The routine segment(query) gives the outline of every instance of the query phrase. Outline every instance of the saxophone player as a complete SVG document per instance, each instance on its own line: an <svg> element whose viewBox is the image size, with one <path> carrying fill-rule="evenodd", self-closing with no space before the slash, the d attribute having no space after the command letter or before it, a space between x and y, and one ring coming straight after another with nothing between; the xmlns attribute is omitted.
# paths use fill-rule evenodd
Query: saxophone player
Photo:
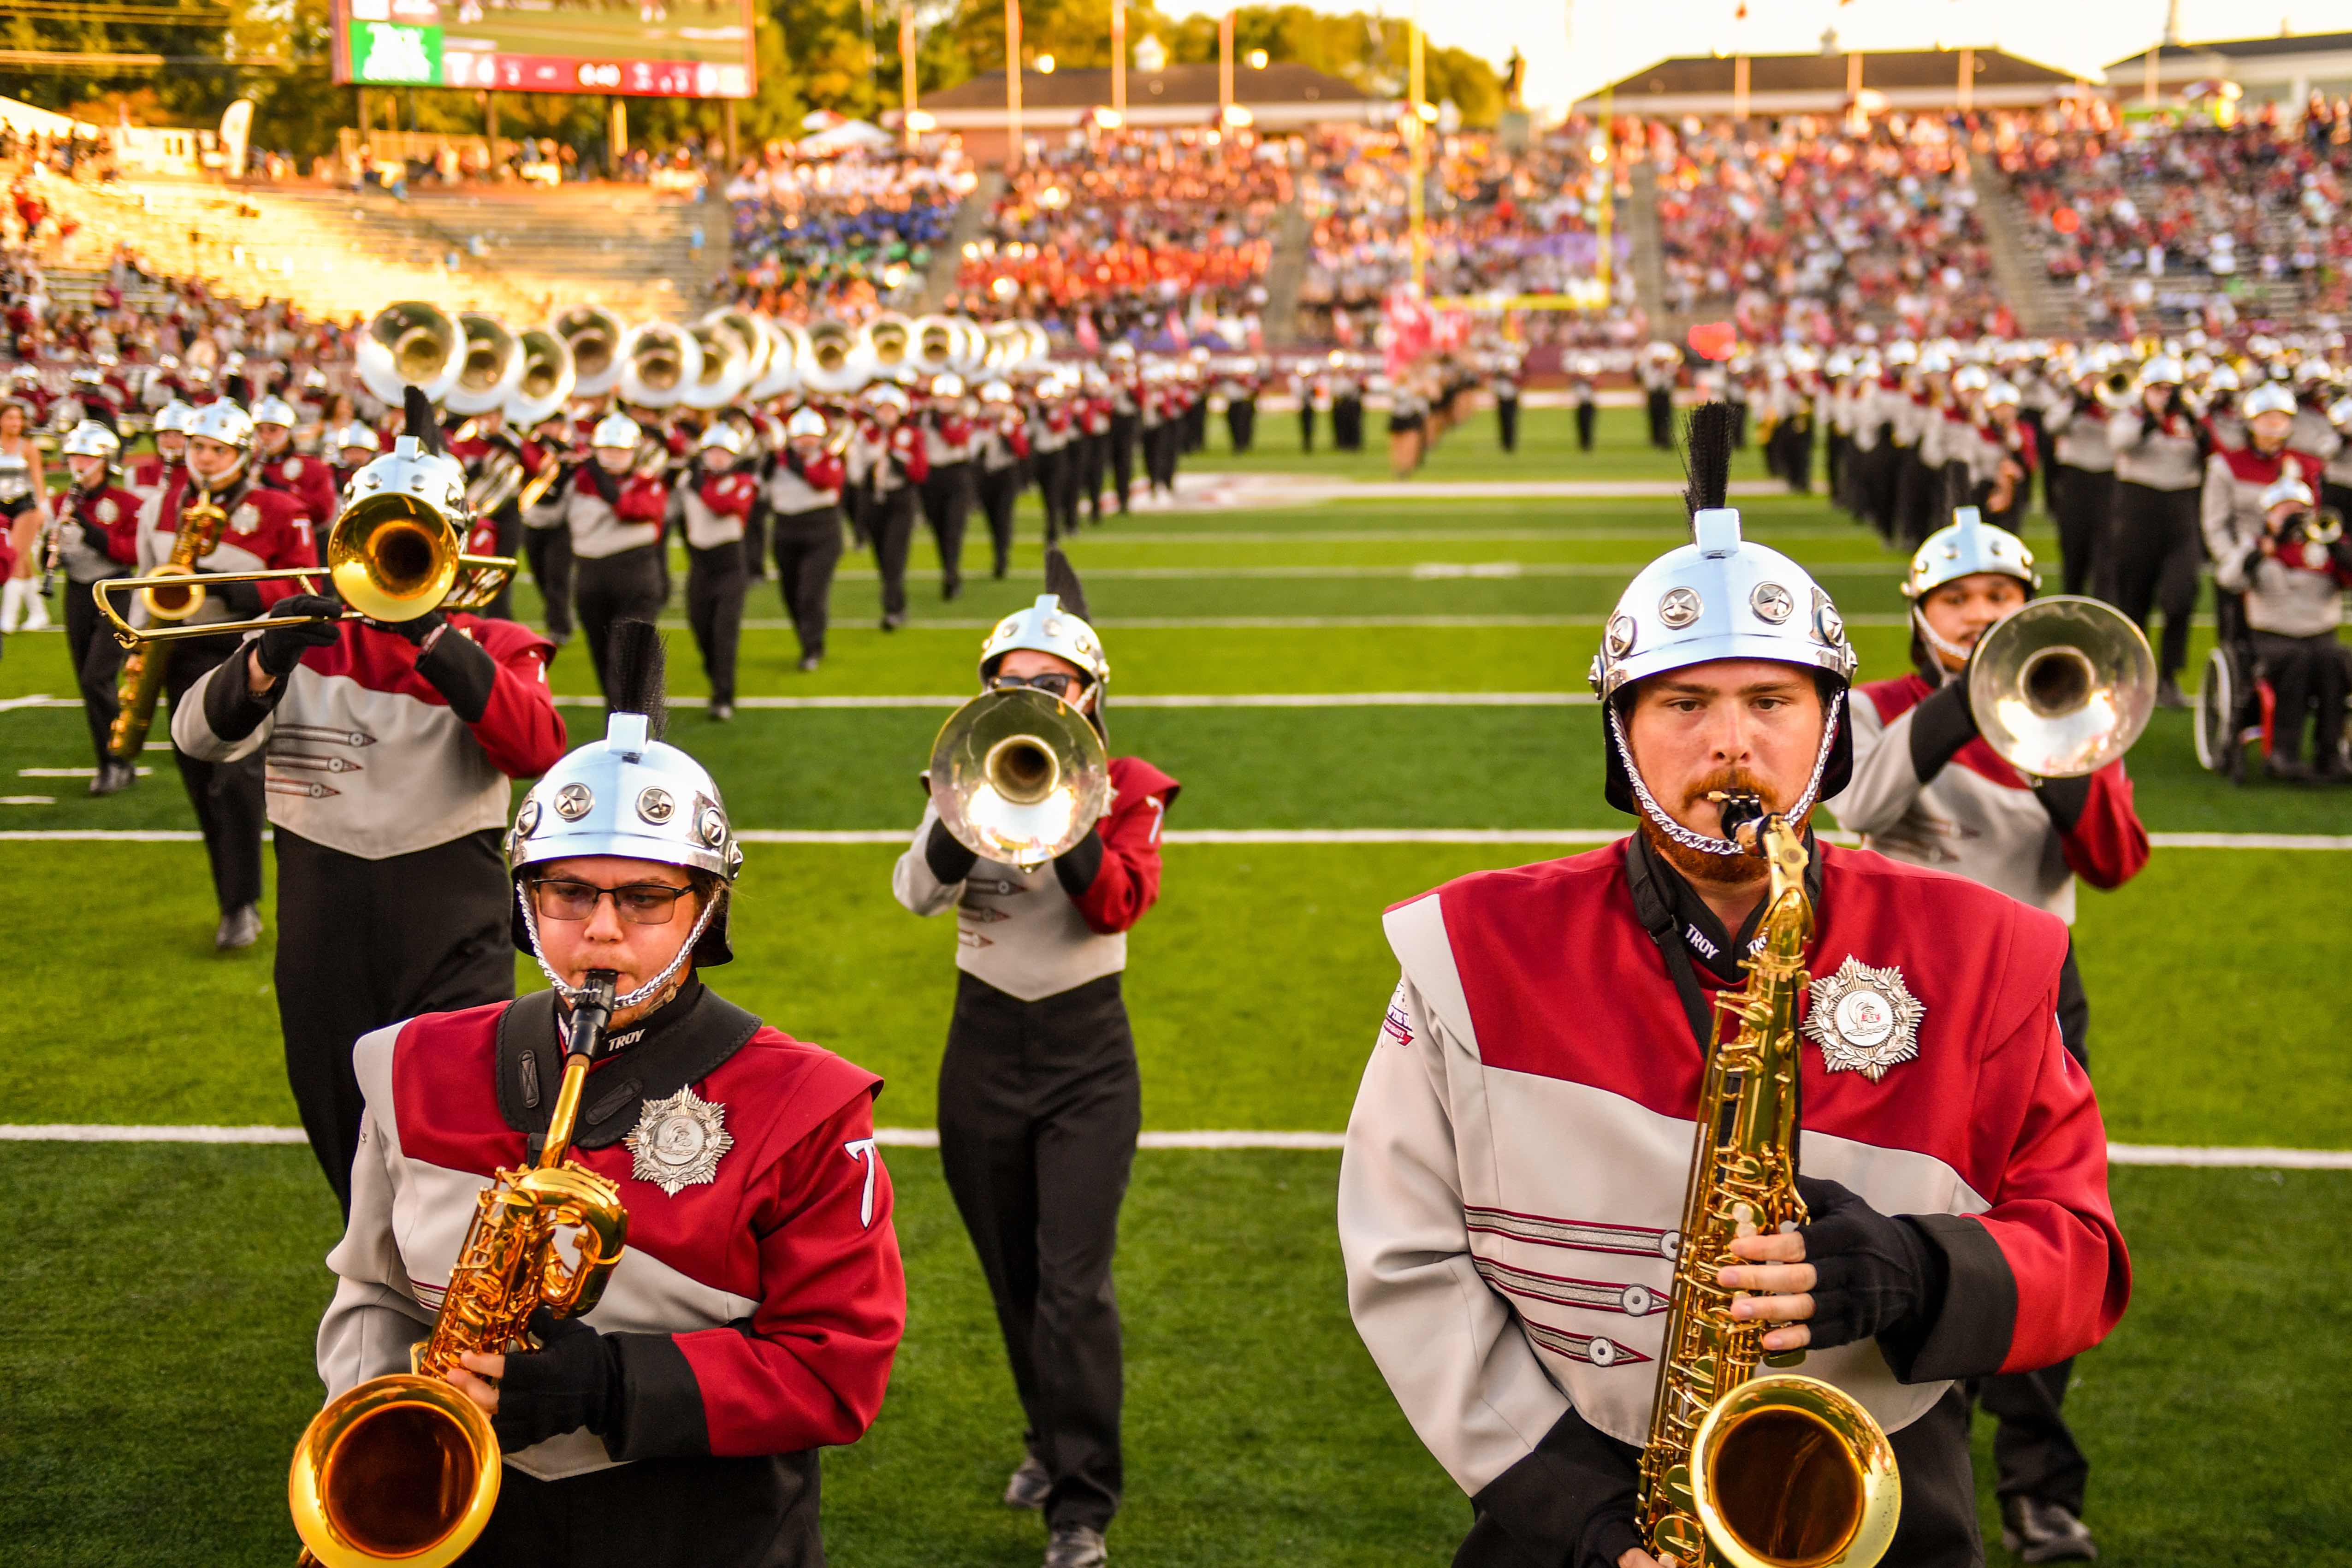
<svg viewBox="0 0 2352 1568"><path fill-rule="evenodd" d="M121 445L111 430L93 420L86 420L66 435L62 450L72 484L58 501L50 552L65 576L64 618L69 660L78 680L96 757L96 769L89 792L99 797L117 792L136 781L134 764L112 757L108 742L119 707L116 685L124 651L110 634L106 634L89 589L91 582L126 575L136 559L140 497L116 482L114 465Z"/></svg>
<svg viewBox="0 0 2352 1568"><path fill-rule="evenodd" d="M495 1511L463 1560L471 1568L822 1568L817 1448L856 1442L877 1414L906 1315L891 1183L876 1146L872 1105L880 1080L824 1049L795 1040L720 997L705 977L730 958L730 894L742 858L712 778L686 753L661 742L657 648L648 624L614 627L614 713L605 737L566 756L524 798L508 836L510 943L538 964L551 988L509 1002L418 1016L368 1033L354 1053L366 1103L348 1228L328 1260L338 1284L318 1334L318 1369L330 1398L376 1375L409 1369L409 1344L427 1336L480 1194L499 1169L520 1165L548 1132L567 1019L597 974L616 977L607 1045L576 1124L571 1159L615 1184L629 1221L625 1246L594 1309L575 1318L535 1317L532 1354L466 1354L449 1379L488 1413L505 1460Z"/></svg>
<svg viewBox="0 0 2352 1568"><path fill-rule="evenodd" d="M1410 1422L1473 1502L1474 1523L1454 1563L1652 1568L1636 1508L1640 1447L1649 1436L1710 1022L1762 915L1766 863L1723 837L1722 792L1748 792L1796 827L1850 772L1852 651L1833 603L1793 560L1749 541L1719 501L1694 516L1695 541L1650 563L1618 602L1595 660L1610 802L1640 820L1635 835L1567 860L1465 877L1391 909L1384 925L1402 970L1373 1046L1346 1137L1337 1209L1352 1315ZM1769 1354L1811 1347L1804 1372L1853 1396L1891 1436L1904 1495L1888 1563L1933 1568L1981 1563L1962 1379L2047 1364L2096 1343L2122 1313L2130 1276L2105 1190L2105 1139L2089 1082L2062 1049L2055 1017L2066 935L2057 918L1960 880L1809 841L1811 1007L1801 1030L1803 1228L1737 1240L1719 1282ZM1728 472L1727 428L1712 472Z"/></svg>

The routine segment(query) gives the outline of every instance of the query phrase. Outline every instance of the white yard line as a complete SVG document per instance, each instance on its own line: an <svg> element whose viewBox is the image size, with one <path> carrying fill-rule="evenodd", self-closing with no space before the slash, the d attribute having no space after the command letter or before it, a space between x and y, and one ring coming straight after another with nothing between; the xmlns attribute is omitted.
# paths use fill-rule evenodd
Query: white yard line
<svg viewBox="0 0 2352 1568"><path fill-rule="evenodd" d="M1120 708L1300 708L1592 706L1599 700L1592 694L1570 692L1411 692L1403 693L1212 694L1123 695L1115 699ZM906 695L738 697L738 709L844 709L952 708L971 699L965 693L936 695ZM600 708L604 705L601 696L562 694L553 699L558 706ZM667 699L671 706L700 707L708 705L702 696L673 696Z"/></svg>
<svg viewBox="0 0 2352 1568"><path fill-rule="evenodd" d="M1625 837L1625 829L1372 829L1169 830L1163 841L1173 845L1287 845L1305 846L1493 844L1591 846ZM2352 852L2352 835L2178 833L2150 833L2153 848L2175 850ZM193 830L0 830L0 842L194 843L202 837ZM740 830L738 837L746 843L836 845L903 843L912 828L881 828L863 830ZM1854 834L1827 829L1820 835L1830 842L1849 845L1857 841Z"/></svg>
<svg viewBox="0 0 2352 1568"><path fill-rule="evenodd" d="M1108 568L1087 565L1083 575L1087 581L1105 580L1350 580L1381 579L1432 581L1512 580L1532 578L1582 578L1630 580L1648 562L1519 561L1499 560L1474 562L1433 561L1353 565L1303 565ZM1812 575L1888 577L1892 570L1886 561L1828 563L1809 568ZM870 570L838 572L836 581L877 581L878 574ZM938 570L908 571L908 580L937 580L941 575Z"/></svg>
<svg viewBox="0 0 2352 1568"><path fill-rule="evenodd" d="M301 1128L284 1126L62 1124L0 1124L0 1142L196 1144L239 1145L297 1145L307 1140ZM2108 1148L2111 1166L2329 1170L2352 1170L2352 1151L2255 1147L2113 1145ZM1216 1150L1338 1150L1345 1135L1337 1132L1202 1130L1142 1133L1138 1143L1144 1149ZM940 1136L932 1128L877 1128L877 1142L887 1147L937 1147Z"/></svg>

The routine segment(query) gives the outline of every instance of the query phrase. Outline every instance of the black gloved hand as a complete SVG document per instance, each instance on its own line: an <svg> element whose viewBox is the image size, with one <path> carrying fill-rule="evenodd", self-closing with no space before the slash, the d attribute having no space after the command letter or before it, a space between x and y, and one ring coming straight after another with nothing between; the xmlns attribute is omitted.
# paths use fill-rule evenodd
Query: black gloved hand
<svg viewBox="0 0 2352 1568"><path fill-rule="evenodd" d="M84 547L102 557L110 557L110 531L103 525L94 521L83 520L79 524Z"/></svg>
<svg viewBox="0 0 2352 1568"><path fill-rule="evenodd" d="M581 470L581 475L595 493L609 505L617 505L623 484L623 476L605 468L601 462L591 459Z"/></svg>
<svg viewBox="0 0 2352 1568"><path fill-rule="evenodd" d="M1088 891L1098 874L1104 859L1105 848L1097 821L1079 841L1055 860L1056 878L1073 899L1081 897Z"/></svg>
<svg viewBox="0 0 2352 1568"><path fill-rule="evenodd" d="M1800 1176L1797 1184L1812 1218L1796 1233L1805 1240L1805 1259L1816 1270L1809 1349L1828 1349L1874 1337L1932 1308L1934 1290L1931 1243L1907 1220L1878 1213L1858 1196L1832 1180Z"/></svg>
<svg viewBox="0 0 2352 1568"><path fill-rule="evenodd" d="M264 674L280 680L292 671L309 648L330 646L341 641L341 630L336 619L305 621L266 628L256 642L255 658ZM339 599L324 595L300 594L283 599L270 609L269 619L274 622L298 616L340 616L344 607Z"/></svg>
<svg viewBox="0 0 2352 1568"><path fill-rule="evenodd" d="M941 821L935 819L925 844L925 862L937 881L947 886L965 880L979 859L977 854L955 839Z"/></svg>
<svg viewBox="0 0 2352 1568"><path fill-rule="evenodd" d="M445 624L447 617L436 608L418 617L404 621L381 621L371 618L362 622L370 627L400 636L413 645L421 645L433 632Z"/></svg>
<svg viewBox="0 0 2352 1568"><path fill-rule="evenodd" d="M541 1347L534 1352L508 1354L499 1385L500 1399L492 1424L503 1452L511 1452L583 1427L602 1436L608 1414L617 1406L621 1368L614 1347L592 1327L574 1318L557 1318L543 1305L533 1312L528 1327Z"/></svg>
<svg viewBox="0 0 2352 1568"><path fill-rule="evenodd" d="M1968 742L1978 737L1979 731L1968 699L1965 675L1951 679L1924 698L1911 713L1910 748L1916 775L1923 784L1932 781Z"/></svg>

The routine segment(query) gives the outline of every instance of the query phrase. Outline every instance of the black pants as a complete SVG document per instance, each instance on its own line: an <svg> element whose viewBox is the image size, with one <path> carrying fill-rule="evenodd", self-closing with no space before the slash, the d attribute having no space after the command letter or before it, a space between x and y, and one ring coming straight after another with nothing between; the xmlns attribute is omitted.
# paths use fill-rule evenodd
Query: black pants
<svg viewBox="0 0 2352 1568"><path fill-rule="evenodd" d="M2094 471L2056 464L2051 473L2052 501L2061 556L2063 591L2070 595L2094 591L2100 580L2114 507L2115 479L2112 471Z"/></svg>
<svg viewBox="0 0 2352 1568"><path fill-rule="evenodd" d="M1148 429L1143 434L1144 455L1147 477L1150 487L1172 495L1183 427L1172 419Z"/></svg>
<svg viewBox="0 0 2352 1568"><path fill-rule="evenodd" d="M1105 434L1083 434L1076 444L1078 455L1076 476L1079 495L1086 506L1090 522L1098 525L1102 519L1102 491L1107 465L1108 436Z"/></svg>
<svg viewBox="0 0 2352 1568"><path fill-rule="evenodd" d="M1139 414L1113 413L1110 422L1108 456L1111 476L1116 487L1118 509L1124 515L1130 510L1129 488L1135 473L1135 462L1139 429Z"/></svg>
<svg viewBox="0 0 2352 1568"><path fill-rule="evenodd" d="M1301 452L1311 455L1315 448L1317 411L1311 400L1303 398L1297 410Z"/></svg>
<svg viewBox="0 0 2352 1568"><path fill-rule="evenodd" d="M1813 444L1811 423L1784 419L1775 426L1771 444L1776 453L1775 470L1795 494L1810 494Z"/></svg>
<svg viewBox="0 0 2352 1568"><path fill-rule="evenodd" d="M524 532L519 505L509 502L493 516L495 533L494 554L503 557L516 557L520 549ZM513 620L512 604L513 578L510 574L488 604L477 613L488 619Z"/></svg>
<svg viewBox="0 0 2352 1568"><path fill-rule="evenodd" d="M710 688L709 702L732 706L735 696L736 673L745 601L751 585L743 541L733 540L705 549L689 546L686 599L687 615Z"/></svg>
<svg viewBox="0 0 2352 1568"><path fill-rule="evenodd" d="M1139 1128L1139 1077L1118 974L1034 1002L1021 1001L961 973L939 1085L939 1126L944 1175L989 1284L1027 1425L1026 1444L1053 1480L1045 1511L1050 1524L1106 1527L1117 1509L1124 1486L1119 1430L1123 1382L1120 1328L1111 1275L1118 1219Z"/></svg>
<svg viewBox="0 0 2352 1568"><path fill-rule="evenodd" d="M262 894L261 846L265 818L264 756L260 750L236 762L214 764L193 758L174 747L174 759L204 838L219 908L225 914L258 902ZM153 645L172 660L164 684L174 709L193 685L237 649L239 643L226 638Z"/></svg>
<svg viewBox="0 0 2352 1568"><path fill-rule="evenodd" d="M347 1216L362 1103L352 1064L352 1046L369 1031L425 1013L458 1009L513 998L512 894L495 828L406 854L370 861L321 845L279 828L274 839L278 873L278 931L275 979L289 1081L311 1148Z"/></svg>
<svg viewBox="0 0 2352 1568"><path fill-rule="evenodd" d="M602 687L608 700L612 695L607 651L612 625L622 620L656 621L667 599L667 579L659 544L629 549L607 557L575 560L577 616Z"/></svg>
<svg viewBox="0 0 2352 1568"><path fill-rule="evenodd" d="M942 597L951 598L961 590L962 547L972 499L971 465L968 461L932 466L919 489L921 508L942 565Z"/></svg>
<svg viewBox="0 0 2352 1568"><path fill-rule="evenodd" d="M865 510L867 530L881 582L881 601L884 617L904 618L907 612L906 573L915 526L916 494L912 487L903 486L896 490L872 496Z"/></svg>
<svg viewBox="0 0 2352 1568"><path fill-rule="evenodd" d="M2116 482L2110 544L2109 591L2101 594L2147 631L2152 609L2162 612L2166 624L2158 649L2159 672L2164 677L2175 677L2185 664L2190 622L2198 594L2202 549L2199 490L2160 491L2130 482Z"/></svg>
<svg viewBox="0 0 2352 1568"><path fill-rule="evenodd" d="M679 1458L643 1460L549 1482L505 1467L496 1509L481 1536L457 1562L457 1568L825 1568L820 1529L820 1469L815 1452L753 1458Z"/></svg>
<svg viewBox="0 0 2352 1568"><path fill-rule="evenodd" d="M1575 427L1580 452L1589 453L1593 450L1597 412L1597 406L1591 402L1580 402L1575 405Z"/></svg>
<svg viewBox="0 0 2352 1568"><path fill-rule="evenodd" d="M793 623L803 655L821 657L824 653L831 588L844 549L842 522L835 507L828 507L799 514L779 515L772 519L772 546L781 598Z"/></svg>
<svg viewBox="0 0 2352 1568"><path fill-rule="evenodd" d="M1363 450L1363 404L1360 395L1335 400L1332 409L1333 444L1336 451L1358 452Z"/></svg>
<svg viewBox="0 0 2352 1568"><path fill-rule="evenodd" d="M574 632L572 596L574 564L569 529L560 522L553 527L525 528L522 538L523 555L544 601L543 615L548 634L559 643L568 641Z"/></svg>
<svg viewBox="0 0 2352 1568"><path fill-rule="evenodd" d="M1236 455L1246 454L1251 448L1254 439L1256 403L1253 399L1241 399L1229 402L1225 413L1231 449Z"/></svg>
<svg viewBox="0 0 2352 1568"><path fill-rule="evenodd" d="M99 612L91 595L91 585L68 580L64 587L64 625L70 662L76 674L97 763L102 768L110 759L108 744L111 727L119 710L119 677L125 653Z"/></svg>
<svg viewBox="0 0 2352 1568"><path fill-rule="evenodd" d="M1656 388L1647 391L1645 401L1651 445L1660 449L1672 449L1675 444L1672 424L1672 395L1670 388Z"/></svg>
<svg viewBox="0 0 2352 1568"><path fill-rule="evenodd" d="M746 520L743 539L745 565L749 580L754 583L764 581L767 576L768 533L770 525L771 509L764 497L755 503Z"/></svg>
<svg viewBox="0 0 2352 1568"><path fill-rule="evenodd" d="M1007 576L1014 536L1015 509L1022 485L1018 464L997 469L982 468L978 479L978 499L987 523L992 551L992 576L1001 579ZM1122 512L1126 509L1123 485L1119 498Z"/></svg>
<svg viewBox="0 0 2352 1568"><path fill-rule="evenodd" d="M1076 530L1080 459L1077 437L1061 447L1039 452L1036 460L1039 489L1045 514L1046 537L1049 541L1073 534ZM1162 424L1160 431L1173 430L1173 425Z"/></svg>
<svg viewBox="0 0 2352 1568"><path fill-rule="evenodd" d="M1202 399L1191 403L1182 413L1179 428L1181 435L1181 452L1190 453L1202 451L1206 444L1207 412L1206 401Z"/></svg>
<svg viewBox="0 0 2352 1568"><path fill-rule="evenodd" d="M1916 447L1900 448L1896 497L1895 538L1906 548L1915 549L1930 534L1950 520L1942 511L1943 479L1939 472L1928 468Z"/></svg>
<svg viewBox="0 0 2352 1568"><path fill-rule="evenodd" d="M1520 400L1514 397L1498 399L1496 403L1501 449L1506 453L1515 453L1517 446Z"/></svg>
<svg viewBox="0 0 2352 1568"><path fill-rule="evenodd" d="M2330 769L2337 765L2345 719L2347 651L2334 632L2309 637L2285 637L2256 630L2250 632L2253 649L2272 686L2274 701L2272 757L2287 761L2299 759L2305 716L2313 714L2314 764Z"/></svg>

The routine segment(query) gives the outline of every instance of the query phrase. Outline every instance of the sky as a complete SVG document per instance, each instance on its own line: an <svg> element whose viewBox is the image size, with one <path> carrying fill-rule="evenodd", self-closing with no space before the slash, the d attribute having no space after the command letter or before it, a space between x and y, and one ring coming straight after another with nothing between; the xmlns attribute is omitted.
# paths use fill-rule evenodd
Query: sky
<svg viewBox="0 0 2352 1568"><path fill-rule="evenodd" d="M1748 19L1734 20L1740 0L1305 0L1319 11L1381 11L1393 17L1420 14L1433 41L1470 50L1500 64L1517 45L1529 58L1529 103L1555 107L1668 56L1712 53L1797 53L1819 50L1823 31L1835 27L1842 46L1868 49L1994 45L2053 66L2095 76L2105 63L2137 53L2163 33L2168 0L1747 0ZM2263 37L2277 32L2352 31L2352 0L2298 0L2272 8L2224 0L2178 0L2183 41ZM1223 5L1177 1L1171 12L1218 12Z"/></svg>

